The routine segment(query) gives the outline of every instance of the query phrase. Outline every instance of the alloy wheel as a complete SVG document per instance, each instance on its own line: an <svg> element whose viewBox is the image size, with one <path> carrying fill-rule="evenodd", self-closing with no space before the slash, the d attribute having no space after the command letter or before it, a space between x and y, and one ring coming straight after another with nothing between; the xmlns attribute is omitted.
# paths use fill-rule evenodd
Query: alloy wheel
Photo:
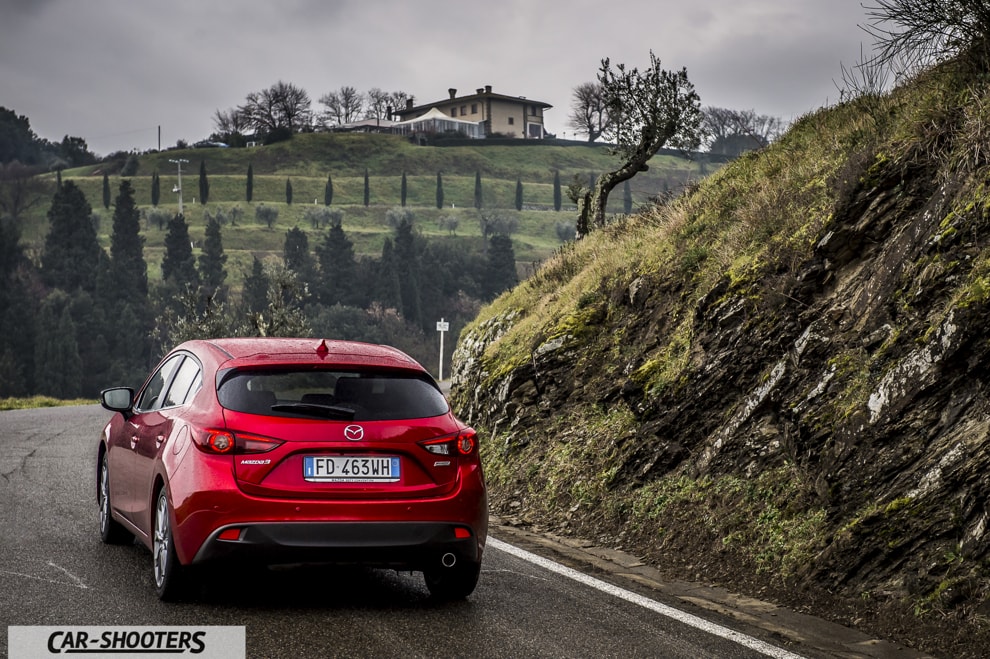
<svg viewBox="0 0 990 659"><path fill-rule="evenodd" d="M169 566L171 536L168 503L164 488L159 495L156 508L155 526L153 539L154 573L157 588L162 588L166 577L166 571Z"/></svg>
<svg viewBox="0 0 990 659"><path fill-rule="evenodd" d="M100 525L101 534L106 538L111 520L111 516L109 494L109 480L107 458L104 456L101 463L99 489L100 499L99 503Z"/></svg>

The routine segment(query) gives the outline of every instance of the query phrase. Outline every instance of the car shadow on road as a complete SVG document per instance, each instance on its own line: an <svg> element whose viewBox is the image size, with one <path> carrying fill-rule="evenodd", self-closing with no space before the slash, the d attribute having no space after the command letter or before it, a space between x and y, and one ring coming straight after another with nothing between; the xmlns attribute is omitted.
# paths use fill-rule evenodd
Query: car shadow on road
<svg viewBox="0 0 990 659"><path fill-rule="evenodd" d="M220 606L229 606L245 609L263 608L269 610L274 608L319 610L354 609L384 610L439 609L455 611L470 605L469 601L444 601L431 596L423 581L422 574L358 566L308 565L249 566L202 569L193 574L193 584L184 601Z"/></svg>

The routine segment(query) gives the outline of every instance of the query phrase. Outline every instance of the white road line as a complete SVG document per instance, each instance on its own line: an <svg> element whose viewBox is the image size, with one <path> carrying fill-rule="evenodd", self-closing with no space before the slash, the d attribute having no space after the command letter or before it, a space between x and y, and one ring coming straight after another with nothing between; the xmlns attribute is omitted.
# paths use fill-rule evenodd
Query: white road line
<svg viewBox="0 0 990 659"><path fill-rule="evenodd" d="M48 561L48 565L61 571L75 582L76 587L83 589L88 589L88 586L86 586L82 579L73 574L68 570L56 564L51 561Z"/></svg>
<svg viewBox="0 0 990 659"><path fill-rule="evenodd" d="M486 540L489 546L601 591L645 608L715 636L729 640L763 654L778 659L805 659L800 655L795 654L755 638L669 606L606 582L491 537Z"/></svg>
<svg viewBox="0 0 990 659"><path fill-rule="evenodd" d="M47 561L47 565L58 570L71 579L72 579L72 584L62 580L53 579L40 576L0 569L0 575L8 575L36 580L48 583L59 585L75 587L81 589L87 589L89 588L82 579L73 574L68 570L58 565L51 561Z"/></svg>

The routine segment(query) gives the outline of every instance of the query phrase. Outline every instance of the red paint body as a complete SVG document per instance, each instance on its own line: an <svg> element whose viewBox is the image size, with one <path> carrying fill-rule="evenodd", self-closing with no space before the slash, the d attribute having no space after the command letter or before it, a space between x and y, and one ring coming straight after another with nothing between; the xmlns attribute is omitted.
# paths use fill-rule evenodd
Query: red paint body
<svg viewBox="0 0 990 659"><path fill-rule="evenodd" d="M176 555L182 565L241 558L274 562L319 561L363 564L421 570L453 552L460 560L480 564L487 535L487 495L474 432L453 415L432 379L418 363L394 348L349 342L322 342L318 339L219 339L187 342L170 353L134 397L130 408L117 409L99 439L97 465L107 456L111 517L151 549L157 498L162 487L167 492ZM303 394L330 400L332 387L313 393L290 387L278 378L283 369L302 379L332 373L339 394L362 378L380 389L383 412L356 412L354 418L330 418L355 407L356 403L328 403L331 408L305 408ZM303 477L306 457L360 457L333 463L358 470L383 463L363 458L397 458L401 476L393 482L314 482ZM251 386L274 386L275 412L254 413L222 400L269 392L247 391ZM437 414L419 418L392 418L404 390L424 399ZM219 454L209 447L211 432L221 443L235 437L239 449ZM262 452L240 452L241 441L268 449ZM161 384L160 403L152 395ZM443 448L425 448L439 440ZM467 454L457 448L463 438ZM423 407L414 399L411 410Z"/></svg>

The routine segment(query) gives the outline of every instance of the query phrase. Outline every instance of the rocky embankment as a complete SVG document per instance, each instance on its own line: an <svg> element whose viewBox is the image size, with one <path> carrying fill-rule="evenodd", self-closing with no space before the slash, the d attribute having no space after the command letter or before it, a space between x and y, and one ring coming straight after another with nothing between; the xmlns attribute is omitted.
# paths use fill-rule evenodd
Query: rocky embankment
<svg viewBox="0 0 990 659"><path fill-rule="evenodd" d="M987 647L990 598L988 499L990 492L990 342L990 198L987 157L981 102L988 90L955 70L920 78L886 98L863 99L805 117L773 147L727 166L680 200L600 231L557 255L535 277L485 310L460 339L453 367L452 399L459 414L482 431L494 510L521 525L592 538L635 553L677 577L718 583L795 606L940 655L975 655Z"/></svg>

